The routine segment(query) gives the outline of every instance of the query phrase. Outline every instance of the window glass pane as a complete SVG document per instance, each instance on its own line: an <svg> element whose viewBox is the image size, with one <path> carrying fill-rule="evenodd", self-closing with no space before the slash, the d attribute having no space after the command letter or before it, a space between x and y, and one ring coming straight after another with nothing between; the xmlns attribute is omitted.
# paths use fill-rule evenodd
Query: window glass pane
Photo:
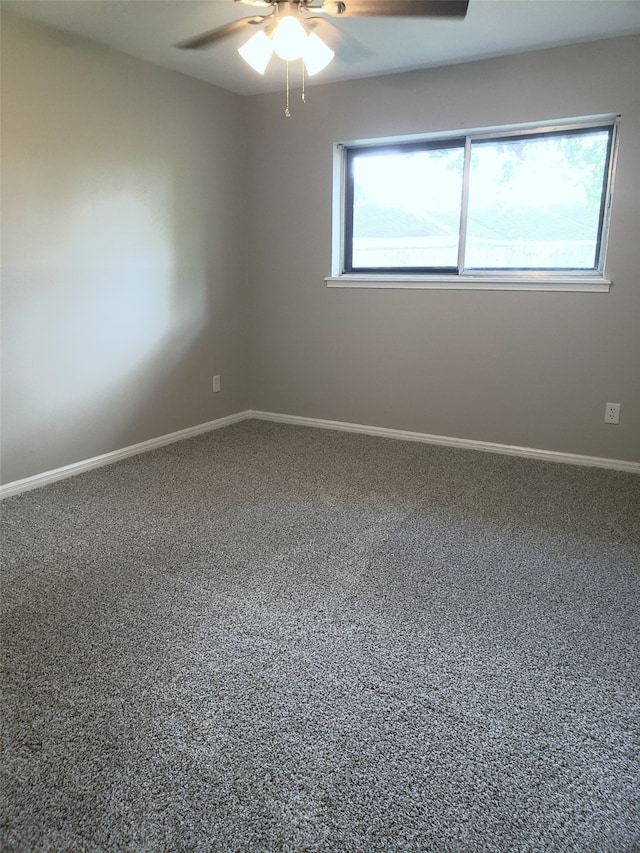
<svg viewBox="0 0 640 853"><path fill-rule="evenodd" d="M465 269L596 269L598 265L603 190L609 143L610 128L531 137L472 141L471 151Z"/></svg>
<svg viewBox="0 0 640 853"><path fill-rule="evenodd" d="M352 160L353 192L352 269L403 269L457 267L464 147L368 153L357 153Z"/></svg>

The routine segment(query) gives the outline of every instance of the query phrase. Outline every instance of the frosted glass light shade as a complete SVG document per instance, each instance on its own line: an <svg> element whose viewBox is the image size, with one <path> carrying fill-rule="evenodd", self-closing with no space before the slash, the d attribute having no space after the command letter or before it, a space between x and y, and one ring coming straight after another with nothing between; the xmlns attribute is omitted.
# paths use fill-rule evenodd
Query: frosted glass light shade
<svg viewBox="0 0 640 853"><path fill-rule="evenodd" d="M331 61L335 55L334 51L325 44L315 33L311 33L308 37L302 57L308 75L312 76L325 68Z"/></svg>
<svg viewBox="0 0 640 853"><path fill-rule="evenodd" d="M280 19L273 37L273 46L277 55L284 60L289 61L295 60L302 57L306 47L308 36L300 22L294 16L288 15Z"/></svg>
<svg viewBox="0 0 640 853"><path fill-rule="evenodd" d="M265 70L274 51L274 45L262 29L256 33L242 46L238 48L238 52L246 62L260 74L264 74Z"/></svg>

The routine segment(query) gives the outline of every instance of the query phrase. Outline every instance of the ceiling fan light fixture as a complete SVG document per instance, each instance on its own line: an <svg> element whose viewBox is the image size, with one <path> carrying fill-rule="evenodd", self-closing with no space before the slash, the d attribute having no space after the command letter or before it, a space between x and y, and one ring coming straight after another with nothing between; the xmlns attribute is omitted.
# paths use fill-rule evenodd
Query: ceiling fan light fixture
<svg viewBox="0 0 640 853"><path fill-rule="evenodd" d="M267 36L262 29L256 33L242 46L238 49L238 53L254 70L263 75L274 51L274 45L271 39Z"/></svg>
<svg viewBox="0 0 640 853"><path fill-rule="evenodd" d="M312 76L324 69L331 61L335 57L335 52L324 43L315 33L311 33L308 37L303 55L304 64L308 75Z"/></svg>
<svg viewBox="0 0 640 853"><path fill-rule="evenodd" d="M280 58L286 61L293 61L302 57L306 48L308 37L307 33L299 20L291 15L287 15L279 20L276 30L273 36L273 46L276 53Z"/></svg>

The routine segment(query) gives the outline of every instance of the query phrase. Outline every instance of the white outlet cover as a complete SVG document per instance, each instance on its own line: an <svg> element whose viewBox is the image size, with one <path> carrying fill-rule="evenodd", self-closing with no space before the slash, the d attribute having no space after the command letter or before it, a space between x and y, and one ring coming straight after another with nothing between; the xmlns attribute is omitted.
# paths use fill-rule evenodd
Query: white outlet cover
<svg viewBox="0 0 640 853"><path fill-rule="evenodd" d="M604 419L605 423L612 424L618 424L620 416L620 403L606 403L605 408L605 415Z"/></svg>

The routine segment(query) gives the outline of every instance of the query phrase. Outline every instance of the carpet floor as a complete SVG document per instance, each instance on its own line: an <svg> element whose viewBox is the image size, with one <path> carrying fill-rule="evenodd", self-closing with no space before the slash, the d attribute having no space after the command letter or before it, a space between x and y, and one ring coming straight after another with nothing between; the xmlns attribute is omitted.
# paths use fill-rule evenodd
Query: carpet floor
<svg viewBox="0 0 640 853"><path fill-rule="evenodd" d="M1 845L7 851L564 851L623 853L640 850L640 478L633 475L314 429L248 421L8 499L2 505L3 768Z"/></svg>

